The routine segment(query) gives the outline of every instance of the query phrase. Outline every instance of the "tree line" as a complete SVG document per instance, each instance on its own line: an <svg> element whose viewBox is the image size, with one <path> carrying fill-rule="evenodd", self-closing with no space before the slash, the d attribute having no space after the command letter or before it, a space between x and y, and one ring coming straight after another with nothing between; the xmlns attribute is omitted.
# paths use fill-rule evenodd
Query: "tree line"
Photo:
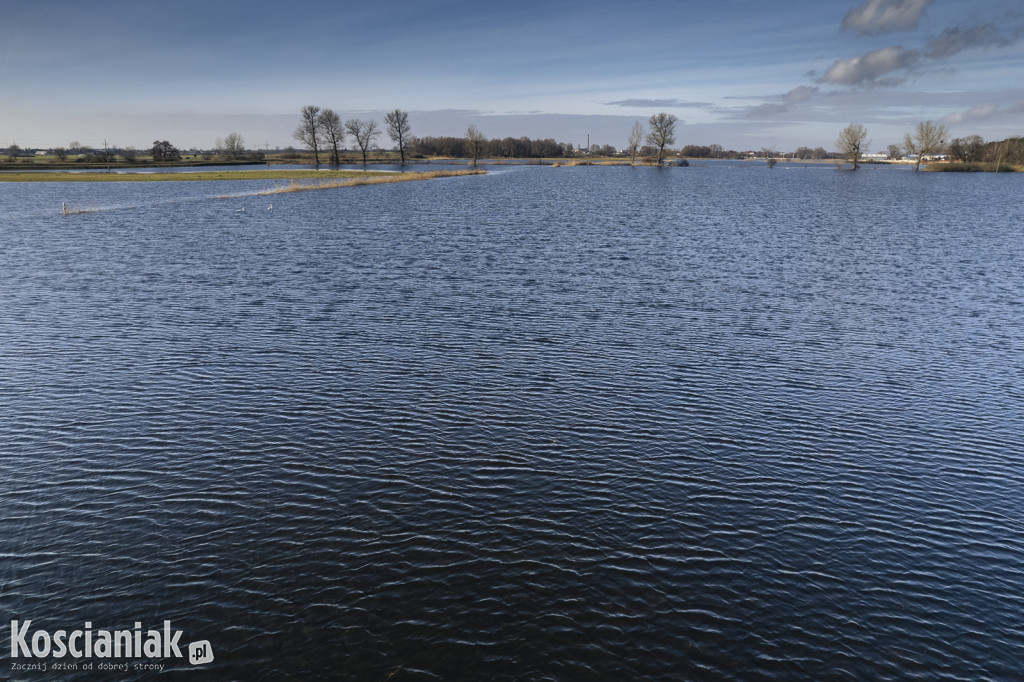
<svg viewBox="0 0 1024 682"><path fill-rule="evenodd" d="M890 159L899 160L909 157L915 157L915 170L920 170L921 163L928 157L945 155L965 165L983 163L995 164L995 170L1005 169L1011 166L1024 164L1024 138L1012 138L998 142L985 142L981 136L973 135L949 140L949 129L944 125L929 120L919 122L911 132L906 133L902 141L888 145L886 149ZM868 130L861 124L852 123L840 132L836 144L841 154L857 169L859 161L868 148Z"/></svg>
<svg viewBox="0 0 1024 682"><path fill-rule="evenodd" d="M74 162L89 163L114 163L119 157L125 163L135 163L147 154L154 163L181 161L184 154L199 156L206 160L211 160L215 157L226 160L262 161L266 157L262 152L245 148L244 138L240 134L232 132L223 139L217 138L213 150L200 151L193 149L185 153L166 140L155 140L151 148L141 151L132 146L121 147L115 146L105 146L101 149L88 148L75 140L66 146L58 146L49 150L55 159L63 163L74 157ZM35 156L35 151L24 150L16 144L12 144L5 150L9 161L14 161L19 157Z"/></svg>
<svg viewBox="0 0 1024 682"><path fill-rule="evenodd" d="M525 137L515 138L487 139L475 125L470 125L464 137L434 137L416 138L411 135L408 113L398 108L384 115L387 132L400 155L401 163L405 164L407 151L418 157L435 156L447 156L472 159L474 166L481 157L511 157L530 158L576 156L571 144L557 142L553 139L533 140ZM300 123L292 136L313 153L316 166L321 164L320 151L328 152L331 165L337 165L346 139L353 139L362 155L363 165L367 163L367 152L372 149L381 132L375 120L350 119L343 124L338 114L330 109L322 109L316 105L307 105L300 111ZM644 140L656 156L656 163L660 165L666 148L675 143L675 127L678 121L676 116L662 112L651 116L648 122L651 131L645 135L639 120L634 126L629 137L629 152L634 162Z"/></svg>
<svg viewBox="0 0 1024 682"><path fill-rule="evenodd" d="M352 118L342 123L340 116L330 108L322 109L316 105L306 105L301 112L301 122L293 134L294 138L303 144L313 152L316 166L320 166L320 150L330 152L330 163L337 166L340 160L339 153L344 147L345 140L350 137L354 140L362 155L363 165L367 163L367 153L375 147L375 142L382 132L376 121ZM404 165L410 140L410 126L407 112L396 109L384 115L388 135L396 145Z"/></svg>
<svg viewBox="0 0 1024 682"><path fill-rule="evenodd" d="M551 138L539 139L506 137L485 140L482 144L481 156L496 158L550 158L569 157L576 154L573 144L558 142ZM434 156L441 156L463 158L469 156L466 137L442 136L413 137L410 144L410 152L413 157L420 158Z"/></svg>
<svg viewBox="0 0 1024 682"><path fill-rule="evenodd" d="M432 156L469 157L476 161L482 157L558 157L572 154L572 146L552 139L535 140L525 137L518 138L488 139L472 124L464 137L438 136L416 137L412 135L408 112L396 109L385 114L383 130L375 120L352 118L342 123L340 116L330 108L323 109L316 105L307 105L300 111L300 123L292 136L314 154L314 164L321 165L321 152L327 153L330 164L337 165L347 140L351 140L361 154L363 165L367 163L367 154L376 148L376 140L385 132L393 143L403 165L408 157L421 158Z"/></svg>

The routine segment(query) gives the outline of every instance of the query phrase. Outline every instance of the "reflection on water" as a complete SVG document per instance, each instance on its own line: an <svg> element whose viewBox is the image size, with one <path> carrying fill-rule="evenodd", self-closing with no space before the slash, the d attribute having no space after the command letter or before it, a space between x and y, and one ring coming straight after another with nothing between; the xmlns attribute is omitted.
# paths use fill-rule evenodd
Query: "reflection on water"
<svg viewBox="0 0 1024 682"><path fill-rule="evenodd" d="M209 640L216 656L203 674L219 678L478 679L793 679L1012 678L1019 673L1024 634L1022 477L1024 329L1020 178L714 164L688 168L513 168L483 176L281 195L214 199L227 187L258 191L271 182L2 185L0 272L0 481L0 609L49 630L174 622L186 641ZM98 213L60 216L60 201L108 207Z"/></svg>

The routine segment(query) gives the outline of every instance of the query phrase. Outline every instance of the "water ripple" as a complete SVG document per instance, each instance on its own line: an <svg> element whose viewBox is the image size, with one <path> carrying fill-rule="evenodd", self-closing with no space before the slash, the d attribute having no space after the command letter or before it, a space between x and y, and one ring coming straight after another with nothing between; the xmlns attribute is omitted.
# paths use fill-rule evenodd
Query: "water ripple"
<svg viewBox="0 0 1024 682"><path fill-rule="evenodd" d="M97 205L134 205L136 209L56 218L30 208L82 187L19 186L0 196L4 250L0 255L0 481L0 606L56 630L89 621L114 628L169 619L217 652L205 675L227 679L1015 679L1024 646L1024 483L1023 344L1021 207L994 185L901 173L753 173L743 165L686 169L523 168L441 183L282 195L272 215L241 219L230 202L193 201L173 187L98 189ZM876 210L910 198L931 207L929 220Z"/></svg>

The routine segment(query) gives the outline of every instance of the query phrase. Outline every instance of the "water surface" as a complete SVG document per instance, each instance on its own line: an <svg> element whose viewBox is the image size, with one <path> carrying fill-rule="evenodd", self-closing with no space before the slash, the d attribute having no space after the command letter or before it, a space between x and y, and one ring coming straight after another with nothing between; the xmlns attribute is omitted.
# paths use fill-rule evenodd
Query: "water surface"
<svg viewBox="0 0 1024 682"><path fill-rule="evenodd" d="M1024 349L1022 177L1014 175L930 174L869 167L852 174L824 166L711 165L687 168L514 167L483 176L257 197L213 198L259 191L275 183L0 184L0 611L47 628L151 626L170 618L188 641L209 639L217 658L204 672L164 659L182 678L501 679L1013 679L1020 675L1024 638ZM61 201L98 211L61 216Z"/></svg>

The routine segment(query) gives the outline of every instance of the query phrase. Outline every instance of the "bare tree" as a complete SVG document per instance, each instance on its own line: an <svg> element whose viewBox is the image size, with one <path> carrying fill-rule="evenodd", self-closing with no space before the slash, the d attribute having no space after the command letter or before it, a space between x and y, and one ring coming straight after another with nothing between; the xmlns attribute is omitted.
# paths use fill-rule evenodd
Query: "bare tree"
<svg viewBox="0 0 1024 682"><path fill-rule="evenodd" d="M472 163L475 167L479 158L482 154L484 145L486 141L484 136L475 125L470 125L467 130L466 139L466 151L472 158Z"/></svg>
<svg viewBox="0 0 1024 682"><path fill-rule="evenodd" d="M985 144L983 138L978 135L971 135L964 138L956 138L949 143L949 151L950 155L955 157L963 163L971 163L979 160L981 152Z"/></svg>
<svg viewBox="0 0 1024 682"><path fill-rule="evenodd" d="M903 147L899 144L890 144L887 148L887 152L890 159L895 160L901 160L903 153Z"/></svg>
<svg viewBox="0 0 1024 682"><path fill-rule="evenodd" d="M385 115L385 120L388 130L388 134L392 141L397 145L400 152L401 160L401 164L405 166L405 150L408 145L411 129L408 119L408 113L399 109L395 109Z"/></svg>
<svg viewBox="0 0 1024 682"><path fill-rule="evenodd" d="M244 139L240 134L233 132L223 139L217 138L215 142L215 146L219 153L230 158L239 158L243 156L245 152Z"/></svg>
<svg viewBox="0 0 1024 682"><path fill-rule="evenodd" d="M853 163L853 170L857 170L859 160L861 155L867 148L867 130L862 124L852 123L841 131L837 139L836 143L838 151Z"/></svg>
<svg viewBox="0 0 1024 682"><path fill-rule="evenodd" d="M939 152L945 143L948 133L946 126L929 121L918 122L913 133L907 133L904 138L903 145L909 154L917 154L915 170L919 170L924 156L931 155Z"/></svg>
<svg viewBox="0 0 1024 682"><path fill-rule="evenodd" d="M61 161L65 161L67 157L67 150L62 147L57 147L52 150L57 159Z"/></svg>
<svg viewBox="0 0 1024 682"><path fill-rule="evenodd" d="M662 112L651 116L648 123L652 131L646 135L646 143L657 148L657 156L656 165L660 166L664 151L665 145L670 145L675 143L674 132L676 123L678 119L676 116Z"/></svg>
<svg viewBox="0 0 1024 682"><path fill-rule="evenodd" d="M320 107L313 105L306 105L301 112L301 122L299 126L293 134L294 138L309 148L314 152L315 162L316 166L319 167L319 149L321 128L319 119Z"/></svg>
<svg viewBox="0 0 1024 682"><path fill-rule="evenodd" d="M630 134L627 147L631 156L631 165L635 165L635 160L638 151L643 142L644 136L643 125L639 120L634 123Z"/></svg>
<svg viewBox="0 0 1024 682"><path fill-rule="evenodd" d="M331 152L331 164L336 166L340 163L339 152L339 145L343 146L346 132L339 115L328 107L318 114L318 121L323 139L330 146Z"/></svg>
<svg viewBox="0 0 1024 682"><path fill-rule="evenodd" d="M371 120L366 121L357 119L349 119L345 124L346 131L355 138L357 144L362 154L363 165L365 166L367 162L367 151L371 148L376 137L379 136L380 132L375 121Z"/></svg>
<svg viewBox="0 0 1024 682"><path fill-rule="evenodd" d="M761 151L763 156L764 157L769 168L773 168L777 164L776 151L774 147L763 147Z"/></svg>

